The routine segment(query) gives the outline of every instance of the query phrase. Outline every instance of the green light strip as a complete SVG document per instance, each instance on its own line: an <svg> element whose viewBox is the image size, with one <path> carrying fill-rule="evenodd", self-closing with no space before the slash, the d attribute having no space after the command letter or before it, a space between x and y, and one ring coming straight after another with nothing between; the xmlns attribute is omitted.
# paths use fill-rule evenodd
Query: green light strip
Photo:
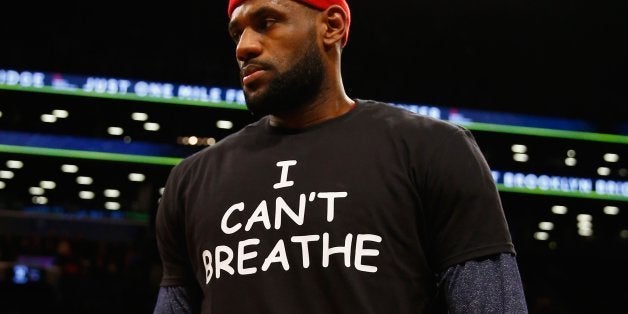
<svg viewBox="0 0 628 314"><path fill-rule="evenodd" d="M145 213L129 212L124 212L127 218L129 218L129 219L141 222L146 223L149 221L149 215Z"/></svg>
<svg viewBox="0 0 628 314"><path fill-rule="evenodd" d="M598 133L575 131L562 130L541 128L518 126L494 124L471 122L473 123L461 124L465 127L474 131L482 131L503 133L545 137L570 139L612 143L623 144L628 144L628 136L623 135L619 135Z"/></svg>
<svg viewBox="0 0 628 314"><path fill-rule="evenodd" d="M100 160L107 161L126 162L172 166L179 163L182 159L181 158L135 155L97 152L89 151L72 150L32 147L25 146L5 145L0 144L0 152L45 156ZM569 192L522 188L508 187L502 184L497 184L499 192L507 192L527 194L580 198L617 201L628 201L628 197L613 195L603 195L592 193Z"/></svg>
<svg viewBox="0 0 628 314"><path fill-rule="evenodd" d="M57 89L49 86L39 87L24 87L16 85L4 85L0 84L0 89L28 92L44 93L49 94L56 94L73 96L99 98L124 100L135 101L161 103L183 105L197 106L228 109L247 110L246 106L237 103L223 102L208 102L193 100L189 100L173 98L164 98L145 96L146 97L139 96L133 93L123 94L113 94L103 93L87 92L80 89L69 89L65 90L61 89Z"/></svg>
<svg viewBox="0 0 628 314"><path fill-rule="evenodd" d="M26 211L0 210L0 218L23 218L50 219L63 220L67 219L76 222L105 223L123 225L132 225L144 227L149 221L150 217L148 213L133 212L127 211L122 211L124 218L101 217L97 218L86 216L77 216L73 214L67 213L34 212Z"/></svg>
<svg viewBox="0 0 628 314"><path fill-rule="evenodd" d="M462 124L467 128L473 131L481 131L533 136L579 140L621 144L628 144L628 136L622 135L586 132L519 126L474 122ZM128 100L134 101L160 103L180 105L184 105L243 110L247 108L241 104L225 102L209 102L190 100L177 99L177 98L142 97L132 93L126 94L114 94L87 92L80 89L66 90L53 88L49 86L39 87L25 87L17 85L4 85L0 84L0 89L29 92L56 94L85 97Z"/></svg>
<svg viewBox="0 0 628 314"><path fill-rule="evenodd" d="M508 192L517 193L538 195L555 196L575 198L581 198L601 200L617 201L621 201L628 202L628 197L615 195L604 195L593 193L571 192L557 191L553 191L537 189L532 189L511 187L507 187L502 184L497 184L498 190L501 192Z"/></svg>
<svg viewBox="0 0 628 314"><path fill-rule="evenodd" d="M181 161L181 158L156 156L152 156L125 154L101 152L90 151L72 150L24 146L10 145L6 145L0 144L0 152L11 153L34 155L44 156L61 157L98 160L124 162L173 166L177 164Z"/></svg>

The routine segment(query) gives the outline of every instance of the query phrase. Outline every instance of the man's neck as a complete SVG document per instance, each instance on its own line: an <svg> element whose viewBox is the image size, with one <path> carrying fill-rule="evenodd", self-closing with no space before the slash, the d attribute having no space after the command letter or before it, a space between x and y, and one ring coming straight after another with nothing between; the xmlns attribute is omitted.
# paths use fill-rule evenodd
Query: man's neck
<svg viewBox="0 0 628 314"><path fill-rule="evenodd" d="M269 122L271 126L289 129L301 129L309 127L340 116L348 112L355 106L355 102L343 93L337 95L317 98L311 102L300 107L294 111L278 114L271 114Z"/></svg>

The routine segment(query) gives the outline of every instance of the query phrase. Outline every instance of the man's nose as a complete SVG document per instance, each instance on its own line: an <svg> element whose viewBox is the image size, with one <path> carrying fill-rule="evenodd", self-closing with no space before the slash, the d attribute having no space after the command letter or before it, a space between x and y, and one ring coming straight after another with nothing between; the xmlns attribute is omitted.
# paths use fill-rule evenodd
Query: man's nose
<svg viewBox="0 0 628 314"><path fill-rule="evenodd" d="M260 55L262 51L262 46L260 40L260 34L249 28L246 28L242 33L237 44L236 51L236 57L238 61L245 62L256 57Z"/></svg>

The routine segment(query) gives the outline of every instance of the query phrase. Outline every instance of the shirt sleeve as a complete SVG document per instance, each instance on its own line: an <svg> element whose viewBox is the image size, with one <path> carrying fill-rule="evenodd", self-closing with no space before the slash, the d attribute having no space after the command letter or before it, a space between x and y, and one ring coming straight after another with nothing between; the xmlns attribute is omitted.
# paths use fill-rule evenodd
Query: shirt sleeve
<svg viewBox="0 0 628 314"><path fill-rule="evenodd" d="M449 313L528 313L523 287L515 256L509 253L502 253L485 258L471 260L449 267L442 275L439 286L442 290Z"/></svg>
<svg viewBox="0 0 628 314"><path fill-rule="evenodd" d="M499 195L489 167L471 132L461 127L446 128L434 138L430 144L434 149L425 165L422 195L429 230L430 256L432 264L437 272L441 272L451 266L469 260L500 253L515 253Z"/></svg>
<svg viewBox="0 0 628 314"><path fill-rule="evenodd" d="M153 314L184 314L197 313L199 312L198 301L198 293L190 288L182 286L169 286L167 287L161 287L159 291L155 307L154 306Z"/></svg>
<svg viewBox="0 0 628 314"><path fill-rule="evenodd" d="M161 260L162 268L162 273L161 286L187 286L196 284L187 248L187 241L185 237L184 201L183 184L181 179L182 173L181 167L177 166L171 172L168 178L163 195L160 200L156 216L156 238Z"/></svg>

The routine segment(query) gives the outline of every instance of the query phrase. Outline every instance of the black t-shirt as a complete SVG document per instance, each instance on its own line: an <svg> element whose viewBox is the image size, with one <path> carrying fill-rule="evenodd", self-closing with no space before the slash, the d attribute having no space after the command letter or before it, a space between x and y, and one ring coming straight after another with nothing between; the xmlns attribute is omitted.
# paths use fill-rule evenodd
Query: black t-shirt
<svg viewBox="0 0 628 314"><path fill-rule="evenodd" d="M172 170L157 212L157 238L163 264L162 286L197 285L203 293L202 309L203 313L422 313L432 304L436 293L436 273L463 261L496 253L514 251L499 197L488 166L469 130L451 123L415 114L383 103L359 100L353 110L341 116L302 130L287 130L270 127L267 118L263 118L214 145L184 160Z"/></svg>

